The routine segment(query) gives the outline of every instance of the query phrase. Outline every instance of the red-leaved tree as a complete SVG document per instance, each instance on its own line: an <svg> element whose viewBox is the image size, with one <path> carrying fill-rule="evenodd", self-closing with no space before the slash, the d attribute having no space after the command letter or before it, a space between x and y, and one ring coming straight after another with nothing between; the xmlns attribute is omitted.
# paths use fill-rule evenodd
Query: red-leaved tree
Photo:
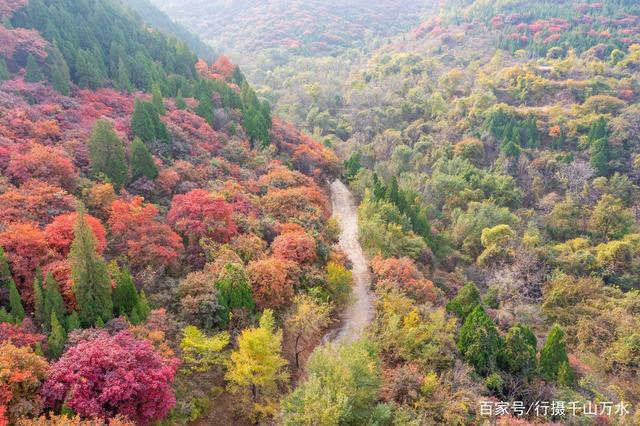
<svg viewBox="0 0 640 426"><path fill-rule="evenodd" d="M93 417L110 418L120 414L134 420L136 424L145 425L163 418L175 404L175 398L171 386L179 364L177 358L162 358L153 348L151 342L145 339L136 339L128 331L124 331L110 337L106 332L93 339L82 341L65 352L58 362L52 365L51 374L42 387L41 393L45 400L45 405L50 408L60 408L64 403L83 417Z"/></svg>
<svg viewBox="0 0 640 426"><path fill-rule="evenodd" d="M273 255L277 258L293 261L299 264L314 262L316 256L316 241L304 231L295 231L293 232L287 232L276 237L272 244Z"/></svg>
<svg viewBox="0 0 640 426"><path fill-rule="evenodd" d="M45 229L45 236L51 247L59 252L62 256L66 257L69 253L74 237L74 228L78 214L74 213L68 213L57 216ZM100 220L90 215L85 214L85 219L96 238L96 248L99 254L102 254L107 244L105 229Z"/></svg>
<svg viewBox="0 0 640 426"><path fill-rule="evenodd" d="M254 301L260 309L278 309L282 307L293 297L294 289L294 282L292 275L296 268L295 263L281 259L271 257L255 261L250 263L247 268L247 272L250 278Z"/></svg>

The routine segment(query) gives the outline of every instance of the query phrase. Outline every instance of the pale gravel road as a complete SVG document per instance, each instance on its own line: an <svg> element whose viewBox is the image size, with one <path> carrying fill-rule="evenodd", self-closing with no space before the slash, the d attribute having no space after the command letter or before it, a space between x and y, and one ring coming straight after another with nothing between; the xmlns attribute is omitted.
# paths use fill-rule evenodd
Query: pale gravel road
<svg viewBox="0 0 640 426"><path fill-rule="evenodd" d="M352 302L346 309L343 316L341 327L328 335L325 340L341 343L347 343L358 339L362 334L366 326L373 320L374 314L372 294L369 290L371 282L371 277L367 260L358 239L358 221L357 204L351 192L339 179L330 184L333 214L340 224L340 234L339 245L347 255L352 265L354 284L352 292Z"/></svg>

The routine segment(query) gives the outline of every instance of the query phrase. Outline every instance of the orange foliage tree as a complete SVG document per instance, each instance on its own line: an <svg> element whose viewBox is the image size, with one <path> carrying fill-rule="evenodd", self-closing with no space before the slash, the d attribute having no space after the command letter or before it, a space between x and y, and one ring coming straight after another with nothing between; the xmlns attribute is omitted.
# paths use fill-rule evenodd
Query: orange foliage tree
<svg viewBox="0 0 640 426"><path fill-rule="evenodd" d="M74 167L72 161L64 151L58 148L38 144L34 144L29 152L23 153L18 153L14 154L7 168L8 175L12 177L20 183L25 182L31 179L38 179L53 185L61 187L67 190L74 190L77 179L77 175Z"/></svg>
<svg viewBox="0 0 640 426"><path fill-rule="evenodd" d="M378 286L384 286L388 285L398 287L404 290L411 296L420 301L429 301L434 302L437 298L437 292L433 282L425 278L423 274L417 268L413 260L407 257L397 258L392 257L384 259L379 256L373 259L371 266Z"/></svg>
<svg viewBox="0 0 640 426"><path fill-rule="evenodd" d="M111 207L111 212L108 223L114 235L117 249L128 256L132 267L137 268L148 266L159 267L165 267L173 265L177 262L180 253L183 249L182 240L169 226L157 221L158 209L154 204L144 203L142 197L136 196L129 200L121 199L114 201Z"/></svg>
<svg viewBox="0 0 640 426"><path fill-rule="evenodd" d="M312 227L320 228L323 222L328 216L328 201L323 193L316 186L303 186L285 189L272 189L261 199L265 210L277 220L283 223L288 222L292 222L297 223L308 229Z"/></svg>
<svg viewBox="0 0 640 426"><path fill-rule="evenodd" d="M46 239L51 247L59 252L62 256L67 257L69 253L74 237L74 228L78 214L74 212L60 215L55 218L44 230ZM90 215L85 214L85 220L93 232L96 239L96 249L99 254L103 253L107 244L106 235L106 231L100 220Z"/></svg>
<svg viewBox="0 0 640 426"><path fill-rule="evenodd" d="M75 199L64 190L59 187L37 180L29 180L18 188L9 190L0 195L0 224L6 225L13 222L32 222L44 225L50 223L53 218L63 213L71 212L75 210Z"/></svg>
<svg viewBox="0 0 640 426"><path fill-rule="evenodd" d="M293 231L284 233L275 238L272 244L273 255L277 258L292 261L301 264L313 262L316 258L316 241L304 231Z"/></svg>
<svg viewBox="0 0 640 426"><path fill-rule="evenodd" d="M271 257L251 262L246 269L252 285L253 298L257 306L261 309L271 308L272 309L278 309L286 305L289 300L293 297L294 291L294 282L292 275L296 267L294 263L289 261Z"/></svg>
<svg viewBox="0 0 640 426"><path fill-rule="evenodd" d="M33 416L41 413L43 402L38 393L41 384L48 374L49 367L47 361L42 357L34 353L30 347L16 347L11 342L0 343L0 406L5 407L5 415L11 424L16 424L18 418L29 415Z"/></svg>
<svg viewBox="0 0 640 426"><path fill-rule="evenodd" d="M29 303L33 302L33 290L32 285L35 269L44 264L53 256L44 234L41 230L32 224L24 223L18 223L16 224L10 224L4 231L0 233L0 246L3 247L9 260L14 279L23 300Z"/></svg>

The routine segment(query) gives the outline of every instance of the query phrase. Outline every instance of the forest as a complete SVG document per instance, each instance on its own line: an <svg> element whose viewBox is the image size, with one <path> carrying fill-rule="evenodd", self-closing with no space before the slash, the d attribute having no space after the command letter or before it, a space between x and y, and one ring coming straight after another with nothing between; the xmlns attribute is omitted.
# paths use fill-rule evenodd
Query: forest
<svg viewBox="0 0 640 426"><path fill-rule="evenodd" d="M640 5L634 0L433 1L143 0L0 0L0 425L337 425L639 425L640 415Z"/></svg>

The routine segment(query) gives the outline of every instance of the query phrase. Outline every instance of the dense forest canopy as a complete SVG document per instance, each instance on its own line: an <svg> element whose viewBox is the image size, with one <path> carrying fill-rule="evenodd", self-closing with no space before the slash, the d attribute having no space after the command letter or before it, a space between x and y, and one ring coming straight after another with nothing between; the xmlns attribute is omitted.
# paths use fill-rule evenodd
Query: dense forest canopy
<svg viewBox="0 0 640 426"><path fill-rule="evenodd" d="M637 425L640 415L640 4L629 0L579 1L300 1L40 0L0 0L0 372L0 410L0 424L109 424L458 425L499 424ZM339 338L356 309L363 309L366 327L348 339Z"/></svg>

